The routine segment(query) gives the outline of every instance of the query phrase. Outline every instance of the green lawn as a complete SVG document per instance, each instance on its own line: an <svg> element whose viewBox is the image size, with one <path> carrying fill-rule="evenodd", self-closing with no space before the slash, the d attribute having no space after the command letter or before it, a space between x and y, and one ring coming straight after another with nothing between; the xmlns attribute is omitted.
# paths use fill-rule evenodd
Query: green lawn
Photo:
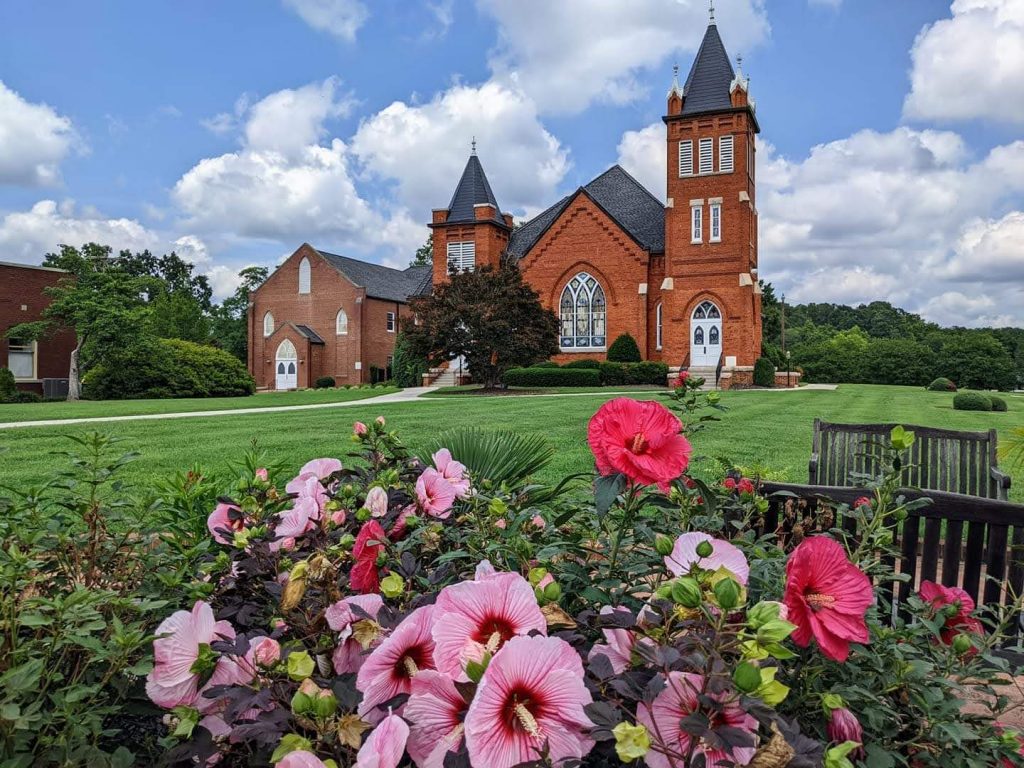
<svg viewBox="0 0 1024 768"><path fill-rule="evenodd" d="M608 395L598 393L574 397L451 397L427 401L374 406L137 422L125 422L77 427L40 427L0 431L0 445L11 449L0 455L0 483L20 485L41 481L58 460L47 454L68 447L60 435L96 429L126 438L124 447L142 452L142 458L132 465L127 476L136 482L152 476L164 476L195 463L214 469L239 456L254 437L277 457L284 457L295 469L310 458L322 455L343 456L349 449L351 422L385 415L412 448L418 448L446 429L471 425L544 434L559 450L543 479L550 479L592 467L586 440L586 422ZM741 466L760 466L774 478L805 483L813 418L854 422L894 421L969 430L996 428L1002 433L1024 425L1024 396L1009 396L1010 412L1002 414L952 411L950 395L912 388L845 385L834 391L747 391L722 394L729 411L693 439L696 456L729 458ZM1014 469L1013 498L1024 501L1024 466ZM714 462L704 459L697 466L709 473ZM657 393L637 393L637 399L656 399Z"/></svg>
<svg viewBox="0 0 1024 768"><path fill-rule="evenodd" d="M372 388L367 387L355 389L316 389L288 392L269 392L246 397L197 398L108 401L55 402L18 404L0 404L0 423L62 419L136 415L271 407L348 401L368 398L397 391L397 388L386 387Z"/></svg>
<svg viewBox="0 0 1024 768"><path fill-rule="evenodd" d="M544 387L532 388L510 387L506 390L514 393L547 394L576 394L616 392L632 394L636 393L667 392L667 387L659 385L624 385L611 387ZM427 398L448 397L462 395L480 396L479 394L483 389L482 385L472 384L468 385L442 387L422 396Z"/></svg>

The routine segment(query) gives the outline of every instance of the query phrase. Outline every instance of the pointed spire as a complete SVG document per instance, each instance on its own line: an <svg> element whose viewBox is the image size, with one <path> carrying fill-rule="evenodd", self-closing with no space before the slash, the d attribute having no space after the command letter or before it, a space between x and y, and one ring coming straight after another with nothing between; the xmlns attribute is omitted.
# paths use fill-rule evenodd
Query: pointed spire
<svg viewBox="0 0 1024 768"><path fill-rule="evenodd" d="M474 135L471 142L471 155L476 157L477 153L477 143Z"/></svg>
<svg viewBox="0 0 1024 768"><path fill-rule="evenodd" d="M476 222L475 205L488 205L494 208L496 219L502 223L499 207L476 152L475 136L471 144L471 153L448 208L449 212L447 223Z"/></svg>
<svg viewBox="0 0 1024 768"><path fill-rule="evenodd" d="M714 2L714 0L709 0L709 25L716 25Z"/></svg>
<svg viewBox="0 0 1024 768"><path fill-rule="evenodd" d="M744 91L749 93L749 78L745 76L742 70L742 65L743 59L742 55L737 55L737 67L735 75L730 84L730 94L740 87Z"/></svg>
<svg viewBox="0 0 1024 768"><path fill-rule="evenodd" d="M678 95L681 99L683 96L683 90L679 82L679 67L677 63L673 67L673 80L666 98L670 98L674 95Z"/></svg>

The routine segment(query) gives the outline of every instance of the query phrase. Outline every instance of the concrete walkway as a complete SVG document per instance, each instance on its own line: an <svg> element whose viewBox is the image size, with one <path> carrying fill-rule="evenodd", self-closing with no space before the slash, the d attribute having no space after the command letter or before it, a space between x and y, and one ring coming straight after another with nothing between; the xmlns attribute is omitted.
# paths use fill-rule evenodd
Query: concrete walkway
<svg viewBox="0 0 1024 768"><path fill-rule="evenodd" d="M0 429L88 424L93 423L171 419L270 413L279 412L385 404L416 401L419 396L425 393L435 391L438 387L415 387L383 395L362 399L325 403L203 411L168 413L76 418L0 423Z"/></svg>

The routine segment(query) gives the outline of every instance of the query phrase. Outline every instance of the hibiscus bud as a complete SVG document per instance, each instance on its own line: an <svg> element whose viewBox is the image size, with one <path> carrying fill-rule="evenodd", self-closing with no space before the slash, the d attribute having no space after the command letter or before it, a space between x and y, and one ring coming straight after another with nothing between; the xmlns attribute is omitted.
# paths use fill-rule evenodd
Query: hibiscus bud
<svg viewBox="0 0 1024 768"><path fill-rule="evenodd" d="M380 586L380 590L386 597L394 599L400 596L405 590L405 583L401 576L396 573L391 573L382 579Z"/></svg>
<svg viewBox="0 0 1024 768"><path fill-rule="evenodd" d="M297 607L304 595L306 590L306 581L309 564L305 561L297 563L288 575L288 580L282 593L281 604L281 609L283 613L287 613Z"/></svg>
<svg viewBox="0 0 1024 768"><path fill-rule="evenodd" d="M964 655L974 648L970 638L966 633L960 633L954 639L952 645L954 652L958 655Z"/></svg>
<svg viewBox="0 0 1024 768"><path fill-rule="evenodd" d="M262 482L268 482L268 470L265 468L258 468L255 472L255 480Z"/></svg>
<svg viewBox="0 0 1024 768"><path fill-rule="evenodd" d="M650 739L647 729L641 724L634 725L624 721L617 724L612 730L615 737L615 749L620 760L624 763L632 762L643 758L650 749Z"/></svg>
<svg viewBox="0 0 1024 768"><path fill-rule="evenodd" d="M724 578L716 583L713 588L717 604L724 610L728 611L734 608L739 604L741 592L740 586L733 578Z"/></svg>
<svg viewBox="0 0 1024 768"><path fill-rule="evenodd" d="M367 426L363 423L358 421L353 424L353 431L355 435L359 436L363 436L367 434L368 430Z"/></svg>
<svg viewBox="0 0 1024 768"><path fill-rule="evenodd" d="M744 661L738 665L733 674L733 681L739 691L746 693L750 693L756 690L760 687L762 680L760 670L750 662Z"/></svg>
<svg viewBox="0 0 1024 768"><path fill-rule="evenodd" d="M657 589L654 593L654 597L660 600L672 600L672 584L664 584Z"/></svg>
<svg viewBox="0 0 1024 768"><path fill-rule="evenodd" d="M847 707L839 707L831 710L827 727L827 732L830 740L837 743L852 742L863 745L863 731L858 719ZM861 750L855 750L854 756Z"/></svg>
<svg viewBox="0 0 1024 768"><path fill-rule="evenodd" d="M713 553L713 545L708 541L701 541L696 548L696 553L699 557L704 558L710 557Z"/></svg>
<svg viewBox="0 0 1024 768"><path fill-rule="evenodd" d="M497 517L505 515L508 509L507 505L501 498L493 498L488 505L488 513L492 516Z"/></svg>
<svg viewBox="0 0 1024 768"><path fill-rule="evenodd" d="M272 667L280 658L280 645L276 640L267 637L263 637L253 644L252 649L253 657L257 664L264 667Z"/></svg>
<svg viewBox="0 0 1024 768"><path fill-rule="evenodd" d="M361 522L365 522L369 520L371 516L370 510L364 507L356 511L356 516L357 520Z"/></svg>
<svg viewBox="0 0 1024 768"><path fill-rule="evenodd" d="M748 624L753 629L758 629L769 622L779 619L781 615L782 604L774 601L762 601L757 604L748 610L747 615Z"/></svg>
<svg viewBox="0 0 1024 768"><path fill-rule="evenodd" d="M313 701L313 710L316 716L320 718L330 718L336 713L338 702L333 692L329 690L324 689L319 691L316 697Z"/></svg>
<svg viewBox="0 0 1024 768"><path fill-rule="evenodd" d="M287 670L290 678L297 681L306 679L315 671L315 662L308 652L304 651L290 653L287 659Z"/></svg>
<svg viewBox="0 0 1024 768"><path fill-rule="evenodd" d="M291 709L294 714L301 715L313 712L315 699L320 691L319 687L310 679L306 677L303 681L298 690L293 696L291 702Z"/></svg>
<svg viewBox="0 0 1024 768"><path fill-rule="evenodd" d="M660 533L655 536L655 549L658 554L662 556L668 556L673 552L674 543L672 539Z"/></svg>
<svg viewBox="0 0 1024 768"><path fill-rule="evenodd" d="M895 510L893 514L894 519L898 522L904 522L908 516L908 511L904 508L900 508Z"/></svg>
<svg viewBox="0 0 1024 768"><path fill-rule="evenodd" d="M530 583L535 586L539 584L548 574L547 569L542 567L534 567L536 568L531 568L528 574L528 578Z"/></svg>
<svg viewBox="0 0 1024 768"><path fill-rule="evenodd" d="M861 496L856 499L853 504L854 509L871 506L871 500L866 496Z"/></svg>
<svg viewBox="0 0 1024 768"><path fill-rule="evenodd" d="M352 533L347 533L340 537L339 542L339 546L346 548L351 548L355 541L355 537Z"/></svg>
<svg viewBox="0 0 1024 768"><path fill-rule="evenodd" d="M560 585L556 582L551 582L544 587L543 593L545 598L550 601L557 601L560 597L562 593Z"/></svg>
<svg viewBox="0 0 1024 768"><path fill-rule="evenodd" d="M546 522L543 517L539 515L535 515L532 519L531 522L533 526L539 529L545 528Z"/></svg>
<svg viewBox="0 0 1024 768"><path fill-rule="evenodd" d="M675 581L671 587L671 591L672 599L678 604L688 608L696 608L701 604L703 597L701 589L696 580L691 577L683 577Z"/></svg>
<svg viewBox="0 0 1024 768"><path fill-rule="evenodd" d="M386 423L385 418L382 416L378 416L375 421L380 427L384 427Z"/></svg>

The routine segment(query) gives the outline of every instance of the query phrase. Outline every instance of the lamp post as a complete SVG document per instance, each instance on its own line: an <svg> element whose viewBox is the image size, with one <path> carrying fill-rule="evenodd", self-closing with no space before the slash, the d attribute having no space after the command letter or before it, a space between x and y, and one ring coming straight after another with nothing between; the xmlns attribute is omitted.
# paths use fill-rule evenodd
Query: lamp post
<svg viewBox="0 0 1024 768"><path fill-rule="evenodd" d="M791 388L790 373L790 352L787 350L785 353L786 364L787 380L787 388Z"/></svg>

